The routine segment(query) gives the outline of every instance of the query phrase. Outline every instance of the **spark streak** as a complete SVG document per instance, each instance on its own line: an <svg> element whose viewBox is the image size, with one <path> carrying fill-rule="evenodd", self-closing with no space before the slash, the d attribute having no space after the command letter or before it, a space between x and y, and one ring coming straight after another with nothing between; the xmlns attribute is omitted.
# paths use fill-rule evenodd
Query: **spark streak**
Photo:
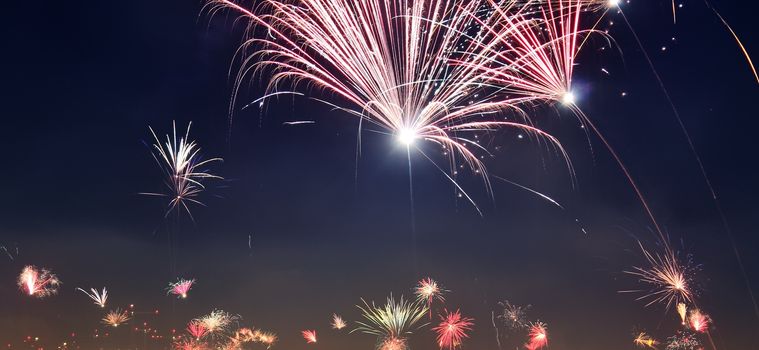
<svg viewBox="0 0 759 350"><path fill-rule="evenodd" d="M91 292L88 292L81 288L76 289L82 292L95 302L93 303L97 305L104 309L108 296L107 291L105 287L103 287L102 292L98 292L95 288L91 288Z"/></svg>

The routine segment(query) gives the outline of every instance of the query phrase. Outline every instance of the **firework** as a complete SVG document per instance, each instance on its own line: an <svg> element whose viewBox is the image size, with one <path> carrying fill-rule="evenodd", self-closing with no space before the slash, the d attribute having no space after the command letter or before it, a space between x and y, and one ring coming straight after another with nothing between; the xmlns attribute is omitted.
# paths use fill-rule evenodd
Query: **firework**
<svg viewBox="0 0 759 350"><path fill-rule="evenodd" d="M666 350L696 350L701 349L701 344L692 332L678 332L678 334L667 339Z"/></svg>
<svg viewBox="0 0 759 350"><path fill-rule="evenodd" d="M301 332L301 333L306 342L310 344L311 343L315 343L317 342L317 338L316 331L314 330L305 330Z"/></svg>
<svg viewBox="0 0 759 350"><path fill-rule="evenodd" d="M331 323L333 329L340 330L346 327L346 324L342 317L336 314L333 314L332 323L332 325Z"/></svg>
<svg viewBox="0 0 759 350"><path fill-rule="evenodd" d="M403 299L403 295L397 302L391 295L384 306L377 307L373 302L371 306L362 299L364 306L357 306L361 311L365 321L356 323L360 326L353 331L359 331L364 333L378 336L378 350L405 350L407 347L407 341L406 337L415 330L425 325L419 324L428 310L422 302L409 302Z"/></svg>
<svg viewBox="0 0 759 350"><path fill-rule="evenodd" d="M527 310L532 306L530 305L524 306L524 307L512 304L508 301L499 302L498 304L503 308L501 314L497 317L502 320L507 327L512 330L518 330L522 329L527 328L528 324L526 317L527 315Z"/></svg>
<svg viewBox="0 0 759 350"><path fill-rule="evenodd" d="M113 327L117 327L122 324L124 324L130 320L131 318L127 310L122 311L117 308L117 309L109 312L104 316L102 320L101 320L103 324L109 325Z"/></svg>
<svg viewBox="0 0 759 350"><path fill-rule="evenodd" d="M488 82L503 87L527 100L543 102L548 101L560 102L568 106L574 106L576 97L572 89L572 79L575 59L581 47L581 39L594 31L590 30L580 30L579 25L584 3L579 0L557 0L545 2L537 11L514 11L510 8L493 7L493 15L483 22L487 39L463 57L484 57L486 64L477 60L472 61L458 60L456 63L482 71ZM466 15L476 18L477 13L473 12Z"/></svg>
<svg viewBox="0 0 759 350"><path fill-rule="evenodd" d="M438 284L436 281L428 277L420 280L414 290L414 294L416 295L418 301L421 302L426 303L427 308L431 310L432 304L435 299L441 302L446 301L443 294L447 291L440 286Z"/></svg>
<svg viewBox="0 0 759 350"><path fill-rule="evenodd" d="M277 338L276 334L269 332L257 331L257 341L261 343L262 344L267 346L267 349L274 345L276 342L278 338Z"/></svg>
<svg viewBox="0 0 759 350"><path fill-rule="evenodd" d="M179 338L172 343L172 349L177 350L210 350L210 348L204 343L194 339Z"/></svg>
<svg viewBox="0 0 759 350"><path fill-rule="evenodd" d="M406 338L388 337L381 341L381 342L377 347L378 350L408 350L408 344Z"/></svg>
<svg viewBox="0 0 759 350"><path fill-rule="evenodd" d="M253 30L240 51L252 54L242 60L243 66L236 80L236 92L247 78L268 68L272 73L266 96L303 93L283 91L283 85L288 85L294 90L310 88L337 97L336 102L321 101L380 129L380 133L391 135L408 148L427 140L448 156L452 168L462 162L485 179L485 169L477 153L486 150L466 134L503 128L513 128L545 138L565 155L557 139L525 122L495 120L496 115L506 111L521 111L519 105L525 98L487 82L491 73L487 68L493 61L483 53L485 46L496 52L500 37L493 35L478 35L487 31L473 14L482 13L479 8L490 1L365 0L358 3L353 0L300 0L293 3L283 0L265 0L258 8L262 13L251 11L231 0L211 0L211 9L231 8L261 30ZM509 85L520 81L509 80Z"/></svg>
<svg viewBox="0 0 759 350"><path fill-rule="evenodd" d="M177 139L176 123L173 123L173 132L171 136L167 134L165 142L160 141L153 129L149 128L154 140L152 155L164 174L168 193L141 193L147 195L160 196L170 198L166 213L167 217L174 209L181 208L192 218L188 203L203 205L197 198L205 189L202 181L208 179L223 179L202 169L205 165L222 160L221 158L202 159L199 146L194 141L189 141L190 123L184 137Z"/></svg>
<svg viewBox="0 0 759 350"><path fill-rule="evenodd" d="M696 332L700 333L704 333L708 331L710 320L709 316L704 314L700 310L696 309L691 311L688 318L688 322L691 329Z"/></svg>
<svg viewBox="0 0 759 350"><path fill-rule="evenodd" d="M194 322L200 323L207 331L207 335L214 335L226 332L232 324L232 323L237 321L239 318L238 316L234 316L224 311L220 310L214 310L207 315L206 315L194 320Z"/></svg>
<svg viewBox="0 0 759 350"><path fill-rule="evenodd" d="M362 299L364 306L356 306L361 310L363 318L367 321L361 322L357 322L360 326L354 331L359 331L364 333L388 338L395 337L401 337L412 333L412 331L418 328L418 324L427 312L427 308L422 304L418 302L413 303L406 301L402 296L397 302L392 296L387 299L386 305L377 307L373 302L371 306Z"/></svg>
<svg viewBox="0 0 759 350"><path fill-rule="evenodd" d="M446 314L440 316L441 320L440 324L432 329L437 333L437 341L441 349L447 349L452 350L460 346L464 338L468 338L467 332L472 330L473 323L473 319L462 317L459 310L455 312Z"/></svg>
<svg viewBox="0 0 759 350"><path fill-rule="evenodd" d="M199 340L205 336L208 332L208 330L203 323L197 320L193 320L188 323L186 330L191 336L197 340Z"/></svg>
<svg viewBox="0 0 759 350"><path fill-rule="evenodd" d="M108 296L107 291L105 287L103 287L102 292L98 292L95 288L91 288L91 292L86 291L81 288L77 288L77 290L81 291L91 299L92 299L94 303L104 309Z"/></svg>
<svg viewBox="0 0 759 350"><path fill-rule="evenodd" d="M641 347L647 347L652 349L656 349L656 345L658 345L658 341L657 341L647 334L643 332L642 332L638 334L634 340L635 344Z"/></svg>
<svg viewBox="0 0 759 350"><path fill-rule="evenodd" d="M544 323L537 321L539 322L532 323L529 328L529 332L528 336L529 338L528 343L524 346L529 350L536 350L544 347L548 345L548 340L547 327Z"/></svg>
<svg viewBox="0 0 759 350"><path fill-rule="evenodd" d="M39 269L36 266L25 266L18 278L18 285L20 289L28 295L40 298L42 298L56 294L61 283L57 276L45 268Z"/></svg>
<svg viewBox="0 0 759 350"><path fill-rule="evenodd" d="M690 288L693 270L690 264L681 262L674 251L666 245L664 254L652 253L646 250L639 241L639 245L646 259L650 265L648 268L634 267L632 271L624 271L627 273L638 277L639 281L652 286L652 288L649 292L638 298L638 300L651 299L646 305L647 307L656 303L663 303L668 308L679 303L692 302L694 297L693 292Z"/></svg>
<svg viewBox="0 0 759 350"><path fill-rule="evenodd" d="M179 298L183 299L187 298L187 294L193 286L195 282L195 279L187 280L181 279L174 283L170 283L167 289L167 294L171 294L175 295Z"/></svg>
<svg viewBox="0 0 759 350"><path fill-rule="evenodd" d="M677 312L681 320L681 325L686 325L686 320L688 309L686 304L684 303L678 303L677 306Z"/></svg>

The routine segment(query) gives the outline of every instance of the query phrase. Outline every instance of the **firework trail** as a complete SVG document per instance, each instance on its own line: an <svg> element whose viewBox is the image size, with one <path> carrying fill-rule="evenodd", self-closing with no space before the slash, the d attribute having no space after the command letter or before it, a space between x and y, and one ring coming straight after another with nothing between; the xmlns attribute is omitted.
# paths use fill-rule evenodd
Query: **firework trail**
<svg viewBox="0 0 759 350"><path fill-rule="evenodd" d="M195 283L195 279L186 280L184 279L180 279L174 283L170 283L167 289L167 294L171 294L175 295L179 298L186 299L188 293Z"/></svg>
<svg viewBox="0 0 759 350"><path fill-rule="evenodd" d="M24 268L18 278L18 285L20 289L28 295L40 298L51 296L56 294L61 283L57 276L45 268L39 269L35 266L29 265Z"/></svg>
<svg viewBox="0 0 759 350"><path fill-rule="evenodd" d="M11 261L15 261L15 256L16 257L18 257L19 253L19 250L17 245L15 248L15 254L10 252L6 246L0 246L0 250L2 250L5 254Z"/></svg>
<svg viewBox="0 0 759 350"><path fill-rule="evenodd" d="M415 330L424 326L424 324L419 324L428 310L423 303L417 302L407 302L402 296L397 302L391 295L384 306L377 307L373 302L371 306L362 299L364 306L356 306L361 310L364 321L356 322L359 326L353 331L358 331L363 333L377 336L379 339L379 348L386 350L402 350L407 348L407 336L411 334Z"/></svg>
<svg viewBox="0 0 759 350"><path fill-rule="evenodd" d="M77 288L77 290L81 291L91 299L92 299L94 303L104 309L108 296L107 290L104 286L101 292L97 292L99 291L92 287L90 293L81 288Z"/></svg>
<svg viewBox="0 0 759 350"><path fill-rule="evenodd" d="M127 310L122 311L117 308L116 310L108 312L101 321L103 324L108 325L113 327L117 327L122 324L124 324L130 320L131 318Z"/></svg>
<svg viewBox="0 0 759 350"><path fill-rule="evenodd" d="M540 349L548 345L548 340L547 327L543 322L538 321L530 325L528 337L529 337L528 342L525 346L528 350L535 350Z"/></svg>
<svg viewBox="0 0 759 350"><path fill-rule="evenodd" d="M688 263L683 263L672 250L667 248L663 254L655 253L651 253L645 249L639 241L639 245L650 266L646 268L639 267L635 267L630 271L625 271L625 273L638 277L640 282L650 285L652 288L649 292L638 298L638 300L651 299L645 306L650 306L657 303L665 304L667 309L674 305L687 302L692 303L694 298L694 293L691 289L692 276L694 268ZM636 291L621 291L624 292L638 292Z"/></svg>
<svg viewBox="0 0 759 350"><path fill-rule="evenodd" d="M315 343L317 342L317 338L316 331L314 330L305 330L301 332L301 334L308 344Z"/></svg>
<svg viewBox="0 0 759 350"><path fill-rule="evenodd" d="M189 322L186 328L187 332L196 340L199 340L208 334L208 330L203 323L197 320L194 320Z"/></svg>
<svg viewBox="0 0 759 350"><path fill-rule="evenodd" d="M422 151L417 145L422 141L428 141L448 157L451 170L463 161L475 174L481 174L489 189L485 168L477 154L488 151L465 134L502 128L515 128L543 138L558 149L570 165L563 148L555 138L527 123L497 120L496 115L506 111L520 111L518 105L524 101L502 88L485 83L486 66L490 60L480 56L460 57L480 45L476 20L462 13L477 13L481 1L428 1L370 0L358 2L351 0L265 0L252 11L230 0L211 0L211 9L230 8L251 21L251 36L243 45L239 52L249 53L242 61L243 66L236 80L236 92L248 76L260 74L267 68L272 73L267 95L282 94L281 87L287 84L293 89L317 90L336 97L336 103L320 100L379 129L384 133L395 136L402 145ZM457 57L468 64L452 64ZM458 187L450 174L449 179Z"/></svg>
<svg viewBox="0 0 759 350"><path fill-rule="evenodd" d="M704 0L704 2L709 9L714 13L728 30L731 34L744 55L757 83L759 83L759 75L746 48L735 31L733 29L723 17L711 4L708 0Z"/></svg>
<svg viewBox="0 0 759 350"><path fill-rule="evenodd" d="M331 325L333 329L340 330L341 330L347 326L346 323L341 316L337 315L338 314L333 314Z"/></svg>
<svg viewBox="0 0 759 350"><path fill-rule="evenodd" d="M432 305L433 301L437 300L441 302L445 302L444 293L449 292L440 286L439 286L437 282L431 278L427 277L419 281L414 289L414 293L416 296L418 301L426 304L427 309L429 309L431 319L431 313Z"/></svg>
<svg viewBox="0 0 759 350"><path fill-rule="evenodd" d="M438 326L433 328L432 330L437 333L437 341L441 349L445 349L452 350L461 346L464 339L469 337L467 333L472 330L473 323L473 319L465 317L462 317L459 310L451 313L446 312L444 315L440 315L441 321Z"/></svg>
<svg viewBox="0 0 759 350"><path fill-rule="evenodd" d="M173 131L170 137L167 133L165 141L161 141L152 128L148 127L154 139L152 155L165 176L164 181L169 193L140 193L146 195L166 197L170 199L168 205L166 216L176 209L182 208L192 219L191 212L188 203L203 205L197 198L206 188L201 182L208 179L223 179L219 177L201 169L213 162L223 161L219 158L203 159L200 154L200 148L195 141L189 140L189 134L192 123L189 124L184 137L177 138L176 124L172 123Z"/></svg>
<svg viewBox="0 0 759 350"><path fill-rule="evenodd" d="M647 334L643 332L642 332L638 334L634 340L634 344L640 346L640 347L644 347L652 349L656 349L656 346L660 343Z"/></svg>
<svg viewBox="0 0 759 350"><path fill-rule="evenodd" d="M755 315L759 320L759 305L756 300L753 289L750 282L732 230L723 211L721 202L707 173L705 166L685 125L676 106L664 84L649 55L633 27L621 9L620 8L619 12L641 50L667 101L679 126L698 165L703 178L710 193L725 230L729 239L747 289L753 305ZM705 5L718 17L723 24L730 32L738 45L741 49L754 75L755 79L759 82L759 76L750 56L742 42L734 30L708 0L704 0ZM660 236L664 235L659 229ZM666 241L663 236L662 241Z"/></svg>

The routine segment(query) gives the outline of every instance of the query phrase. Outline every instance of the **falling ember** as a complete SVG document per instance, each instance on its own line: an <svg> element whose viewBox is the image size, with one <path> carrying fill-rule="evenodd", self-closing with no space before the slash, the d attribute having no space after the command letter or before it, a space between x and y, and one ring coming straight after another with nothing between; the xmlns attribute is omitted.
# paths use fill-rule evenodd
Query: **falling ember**
<svg viewBox="0 0 759 350"><path fill-rule="evenodd" d="M545 324L538 321L530 325L528 337L529 337L528 342L525 346L528 350L536 350L544 347L548 345L548 341L547 328Z"/></svg>
<svg viewBox="0 0 759 350"><path fill-rule="evenodd" d="M167 293L175 295L179 298L186 299L188 293L193 286L195 282L194 278L190 280L181 279L175 283L170 283L167 289Z"/></svg>
<svg viewBox="0 0 759 350"><path fill-rule="evenodd" d="M342 317L336 314L333 314L332 323L332 327L333 329L340 330L346 327L346 324Z"/></svg>
<svg viewBox="0 0 759 350"><path fill-rule="evenodd" d="M18 285L27 295L42 298L56 294L61 283L57 276L53 274L48 270L43 268L39 269L31 265L24 268L18 278Z"/></svg>
<svg viewBox="0 0 759 350"><path fill-rule="evenodd" d="M696 309L691 311L688 318L690 327L693 331L700 333L705 333L708 329L710 320L708 315L703 314L700 310Z"/></svg>
<svg viewBox="0 0 759 350"><path fill-rule="evenodd" d="M94 303L104 309L108 296L107 291L105 287L103 287L102 292L98 292L95 288L91 288L91 292L86 291L81 288L77 288L77 290L81 291L91 299L92 299Z"/></svg>
<svg viewBox="0 0 759 350"><path fill-rule="evenodd" d="M471 331L474 324L470 318L462 317L459 310L455 312L441 315L441 321L438 326L432 329L437 333L437 341L441 349L447 349L452 350L460 346L464 338L468 338L467 332Z"/></svg>
<svg viewBox="0 0 759 350"><path fill-rule="evenodd" d="M639 346L643 347L647 347L652 349L656 349L656 345L660 344L650 336L647 334L643 332L642 332L638 334L638 336L634 339L634 343Z"/></svg>
<svg viewBox="0 0 759 350"><path fill-rule="evenodd" d="M314 330L305 330L301 332L301 333L306 342L310 344L311 343L315 343L317 342L317 338L316 331Z"/></svg>
<svg viewBox="0 0 759 350"><path fill-rule="evenodd" d="M106 314L102 320L102 323L114 327L118 327L118 326L127 322L131 319L127 310L121 311L118 307L115 311L111 311Z"/></svg>

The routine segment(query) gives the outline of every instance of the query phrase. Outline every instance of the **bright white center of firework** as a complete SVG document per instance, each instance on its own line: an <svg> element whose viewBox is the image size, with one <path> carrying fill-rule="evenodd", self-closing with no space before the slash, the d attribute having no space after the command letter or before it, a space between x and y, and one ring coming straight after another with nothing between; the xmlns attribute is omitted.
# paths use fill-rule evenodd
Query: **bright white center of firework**
<svg viewBox="0 0 759 350"><path fill-rule="evenodd" d="M568 93L565 93L562 99L562 103L565 105L571 105L575 103L576 99L575 95L571 92L566 92Z"/></svg>
<svg viewBox="0 0 759 350"><path fill-rule="evenodd" d="M609 0L608 3L609 8L618 7L621 1L619 0Z"/></svg>
<svg viewBox="0 0 759 350"><path fill-rule="evenodd" d="M406 128L399 130L398 135L397 133L398 140L402 143L407 146L409 146L414 143L414 142L418 137L417 133L413 130Z"/></svg>

